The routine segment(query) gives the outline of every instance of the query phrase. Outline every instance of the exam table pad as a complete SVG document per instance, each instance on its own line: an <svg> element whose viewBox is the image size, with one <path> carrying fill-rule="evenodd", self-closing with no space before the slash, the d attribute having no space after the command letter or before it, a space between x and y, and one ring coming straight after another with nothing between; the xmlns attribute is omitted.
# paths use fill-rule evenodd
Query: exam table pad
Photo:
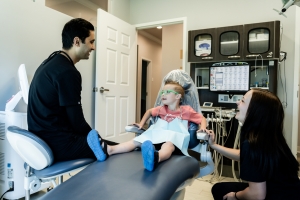
<svg viewBox="0 0 300 200"><path fill-rule="evenodd" d="M66 199L79 200L94 200L104 199L108 200L123 199L140 199L147 200L170 199L180 185L186 180L196 178L199 172L199 164L196 158L176 155L172 155L170 159L160 163L154 171L150 172L144 169L141 152L139 151L134 151L132 152L110 156L105 162L98 162L96 161L68 180L52 190L41 198L41 200Z"/></svg>

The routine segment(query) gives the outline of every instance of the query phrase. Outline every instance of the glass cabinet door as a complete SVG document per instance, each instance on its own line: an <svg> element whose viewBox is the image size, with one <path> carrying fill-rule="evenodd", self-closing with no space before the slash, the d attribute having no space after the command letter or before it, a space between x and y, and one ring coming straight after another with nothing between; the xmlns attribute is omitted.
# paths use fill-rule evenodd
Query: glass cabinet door
<svg viewBox="0 0 300 200"><path fill-rule="evenodd" d="M269 51L270 47L270 30L266 28L261 28L257 29L254 29L249 31L248 36L248 49L249 53L254 54L261 54Z"/></svg>
<svg viewBox="0 0 300 200"><path fill-rule="evenodd" d="M239 60L241 59L243 54L242 54L243 34L242 35L243 29L243 25L236 25L238 26L223 27L217 28L217 34L218 38L217 43L218 48L217 55L216 54L217 59L221 61L224 60Z"/></svg>
<svg viewBox="0 0 300 200"><path fill-rule="evenodd" d="M191 62L213 61L215 60L215 54L216 50L215 49L216 34L216 30L217 29L214 28L210 29L206 29L190 31L188 33L188 42L189 40L188 48L188 61Z"/></svg>
<svg viewBox="0 0 300 200"><path fill-rule="evenodd" d="M268 22L252 24L248 24L244 25L244 35L245 39L244 46L244 57L247 59L262 59L279 58L279 41L280 25L280 21L271 21L273 22Z"/></svg>
<svg viewBox="0 0 300 200"><path fill-rule="evenodd" d="M239 37L239 33L234 31L230 31L228 32L222 33L220 36L220 54L226 56L234 55L238 53L239 51L239 41L240 43Z"/></svg>
<svg viewBox="0 0 300 200"><path fill-rule="evenodd" d="M210 34L200 34L196 36L194 42L195 50L194 48L195 56L200 57L210 56L211 55L211 51L212 37Z"/></svg>

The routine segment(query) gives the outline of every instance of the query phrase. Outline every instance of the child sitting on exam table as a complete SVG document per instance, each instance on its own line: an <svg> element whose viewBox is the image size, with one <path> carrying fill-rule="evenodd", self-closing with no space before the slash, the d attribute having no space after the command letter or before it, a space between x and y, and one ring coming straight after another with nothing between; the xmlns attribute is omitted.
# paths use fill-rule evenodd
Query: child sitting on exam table
<svg viewBox="0 0 300 200"><path fill-rule="evenodd" d="M96 130L92 130L87 137L88 143L99 161L104 161L111 155L133 151L136 147L141 147L144 166L148 171L153 171L158 163L168 159L173 153L189 156L187 151L190 139L190 135L188 131L188 123L192 122L197 124L201 124L200 130L205 132L207 123L203 115L198 113L189 106L187 105L180 105L180 101L184 96L185 91L181 85L177 82L167 80L161 92L161 97L163 105L147 110L140 123L135 123L134 125L138 126L140 130L151 116L156 117L157 120L142 134L132 140L113 146L107 145L101 138ZM155 148L161 149L158 152Z"/></svg>

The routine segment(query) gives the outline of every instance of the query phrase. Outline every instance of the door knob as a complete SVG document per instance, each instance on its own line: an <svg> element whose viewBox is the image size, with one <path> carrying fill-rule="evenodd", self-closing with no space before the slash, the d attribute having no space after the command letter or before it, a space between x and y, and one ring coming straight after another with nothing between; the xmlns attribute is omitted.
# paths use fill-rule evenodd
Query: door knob
<svg viewBox="0 0 300 200"><path fill-rule="evenodd" d="M103 93L105 91L109 91L109 89L106 89L102 87L100 89L100 93Z"/></svg>

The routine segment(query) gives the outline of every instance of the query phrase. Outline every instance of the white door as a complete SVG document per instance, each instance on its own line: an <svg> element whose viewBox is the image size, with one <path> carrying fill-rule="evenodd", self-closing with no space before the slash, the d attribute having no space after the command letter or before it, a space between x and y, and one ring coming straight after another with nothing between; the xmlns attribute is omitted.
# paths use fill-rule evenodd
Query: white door
<svg viewBox="0 0 300 200"><path fill-rule="evenodd" d="M117 142L122 142L127 141L133 138L134 134L125 132L125 126L135 122L136 104L136 88L137 54L136 28L133 26L110 14L98 8L97 23L96 50L96 87L98 87L98 92L96 93L95 108L95 127L103 138ZM101 87L108 91L99 92Z"/></svg>

